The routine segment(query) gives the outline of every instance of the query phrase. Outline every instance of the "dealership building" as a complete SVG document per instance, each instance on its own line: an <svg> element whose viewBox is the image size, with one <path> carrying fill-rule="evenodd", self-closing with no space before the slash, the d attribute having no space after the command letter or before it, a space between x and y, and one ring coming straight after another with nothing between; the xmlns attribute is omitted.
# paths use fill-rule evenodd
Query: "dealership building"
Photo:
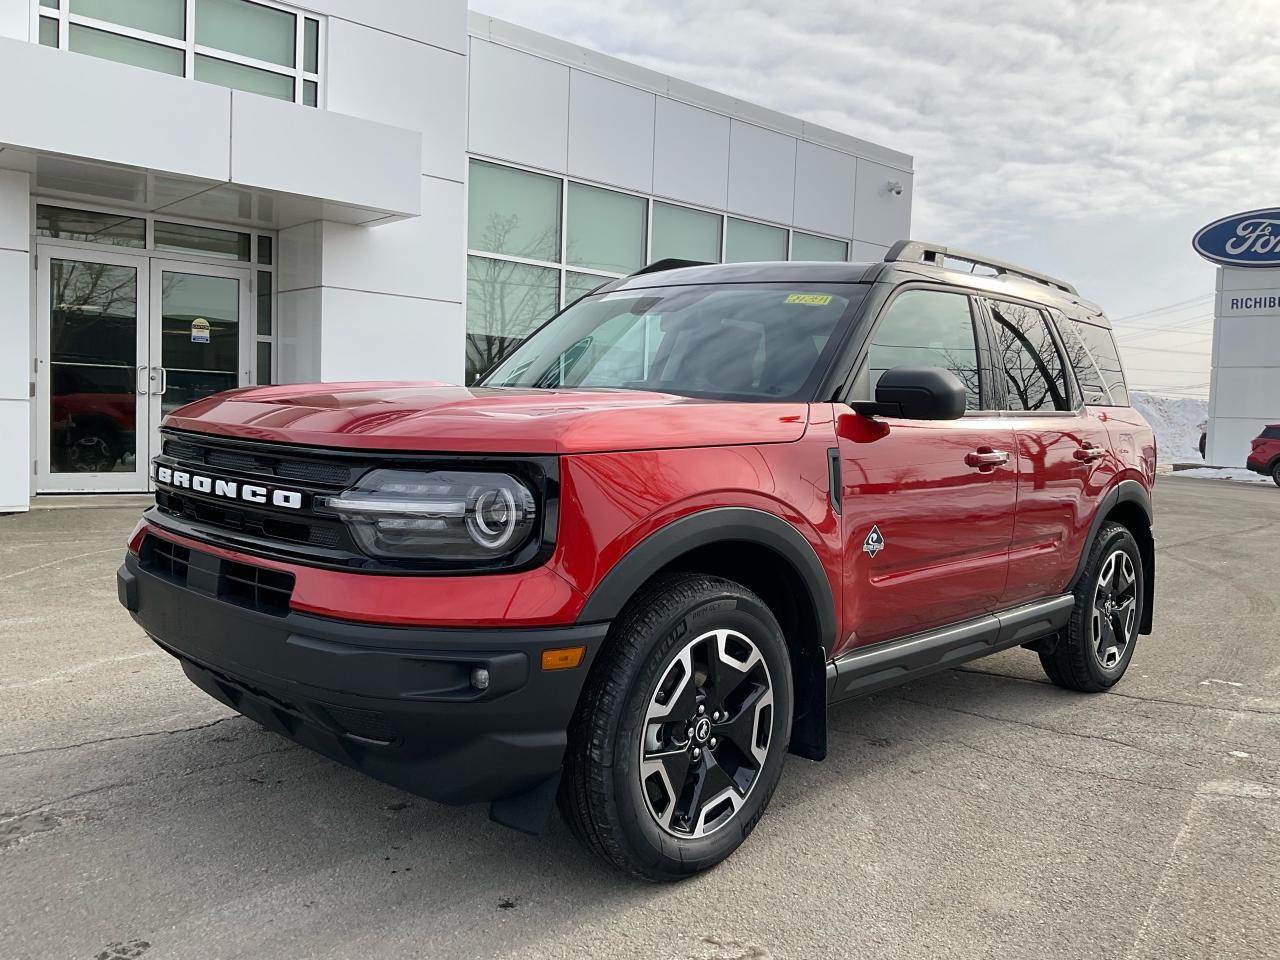
<svg viewBox="0 0 1280 960"><path fill-rule="evenodd" d="M543 318L600 283L666 257L711 261L875 259L910 230L911 156L472 12L462 0L309 0L306 7L256 0L0 0L0 260L0 512L26 510L32 496L48 493L145 491L163 414L198 397L244 384L379 379L470 381Z"/></svg>

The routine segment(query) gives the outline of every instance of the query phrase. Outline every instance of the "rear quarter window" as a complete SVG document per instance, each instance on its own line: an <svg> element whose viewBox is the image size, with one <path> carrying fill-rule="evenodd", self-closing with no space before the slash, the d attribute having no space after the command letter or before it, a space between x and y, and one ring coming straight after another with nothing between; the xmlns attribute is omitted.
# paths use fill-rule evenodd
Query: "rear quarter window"
<svg viewBox="0 0 1280 960"><path fill-rule="evenodd" d="M1059 320L1058 324L1068 355L1068 359L1076 375L1086 404L1098 406L1129 406L1129 400L1122 366L1112 332L1106 328L1075 319Z"/></svg>

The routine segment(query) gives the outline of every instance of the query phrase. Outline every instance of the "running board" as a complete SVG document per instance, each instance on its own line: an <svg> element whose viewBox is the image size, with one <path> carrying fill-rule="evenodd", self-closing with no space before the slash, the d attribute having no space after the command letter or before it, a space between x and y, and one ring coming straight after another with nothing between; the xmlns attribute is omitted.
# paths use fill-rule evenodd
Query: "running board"
<svg viewBox="0 0 1280 960"><path fill-rule="evenodd" d="M828 701L832 703L868 694L1017 645L1030 642L1056 632L1068 623L1075 600L1074 594L1063 594L950 626L850 651L827 665Z"/></svg>

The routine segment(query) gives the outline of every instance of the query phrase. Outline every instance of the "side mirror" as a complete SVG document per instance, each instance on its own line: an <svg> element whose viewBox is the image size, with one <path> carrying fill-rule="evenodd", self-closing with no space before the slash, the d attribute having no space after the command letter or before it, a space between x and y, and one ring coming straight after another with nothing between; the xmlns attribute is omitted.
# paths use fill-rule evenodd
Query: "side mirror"
<svg viewBox="0 0 1280 960"><path fill-rule="evenodd" d="M903 366L893 368L883 373L877 383L874 401L859 401L851 404L852 408L865 416L883 416L915 420L954 420L962 417L966 408L966 388L954 373L942 368L926 366Z"/></svg>

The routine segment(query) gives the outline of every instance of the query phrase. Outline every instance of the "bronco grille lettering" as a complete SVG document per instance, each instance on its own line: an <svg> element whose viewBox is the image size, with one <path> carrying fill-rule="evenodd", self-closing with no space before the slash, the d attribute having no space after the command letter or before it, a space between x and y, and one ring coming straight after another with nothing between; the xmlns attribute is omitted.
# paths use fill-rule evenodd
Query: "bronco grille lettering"
<svg viewBox="0 0 1280 960"><path fill-rule="evenodd" d="M157 483L179 489L183 489L220 498L262 505L269 504L282 509L301 510L304 503L303 492L223 479L176 469L156 463L153 466L153 474Z"/></svg>

